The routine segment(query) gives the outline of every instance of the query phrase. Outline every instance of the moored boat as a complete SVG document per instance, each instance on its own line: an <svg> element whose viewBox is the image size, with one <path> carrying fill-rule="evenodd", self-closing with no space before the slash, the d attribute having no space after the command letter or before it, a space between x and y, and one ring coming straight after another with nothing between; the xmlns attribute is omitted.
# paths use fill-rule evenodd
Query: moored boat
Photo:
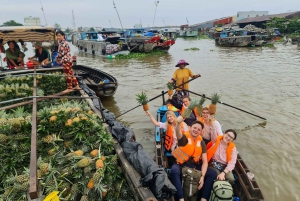
<svg viewBox="0 0 300 201"><path fill-rule="evenodd" d="M250 179L248 175L250 171L245 162L239 153L238 156L235 167L233 171L234 176L236 180L233 186L234 196L239 198L240 201L260 201L264 200L264 197L255 178ZM166 131L155 126L155 140L156 138L155 147L155 159L158 166L165 169L167 173L169 172L173 163L175 162L171 152L166 150L164 146L164 142L166 134ZM163 105L157 109L156 120L159 122L166 122L166 115L165 115L168 110L168 105ZM178 116L179 112L174 113Z"/></svg>
<svg viewBox="0 0 300 201"><path fill-rule="evenodd" d="M112 96L115 94L118 87L118 83L116 78L109 74L105 72L95 68L87 67L89 66L78 65L74 65L73 67L75 76L77 76L82 77L84 82L85 82L88 87L95 91L95 92L98 97L108 96ZM0 73L0 78L6 76L4 75L8 73L15 74L28 74L33 73L33 69L25 69L23 70L5 70ZM37 73L48 73L58 71L62 72L64 70L60 67L54 67L52 68L40 68L36 69Z"/></svg>

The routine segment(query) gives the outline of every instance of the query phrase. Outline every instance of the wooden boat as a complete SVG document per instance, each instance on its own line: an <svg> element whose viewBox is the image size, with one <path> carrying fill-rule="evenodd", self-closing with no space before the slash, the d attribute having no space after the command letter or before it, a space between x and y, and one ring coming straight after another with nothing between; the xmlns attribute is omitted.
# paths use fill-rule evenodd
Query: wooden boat
<svg viewBox="0 0 300 201"><path fill-rule="evenodd" d="M95 92L98 97L103 96L110 96L114 95L117 89L118 85L117 79L111 75L105 72L98 69L85 66L81 65L74 65L73 67L75 75L83 77L84 81L91 90L95 91Z"/></svg>
<svg viewBox="0 0 300 201"><path fill-rule="evenodd" d="M263 195L255 179L250 180L247 175L247 172L251 172L247 166L240 155L238 153L238 156L235 168L233 172L236 178L235 184L233 186L235 196L239 197L241 201L263 201L264 199ZM174 160L170 152L166 151L164 147L164 141L165 131L155 126L155 136L156 140L155 149L155 159L158 166L165 169L168 173L171 167L174 162ZM166 121L165 114L168 110L167 106L165 105L158 108L156 117L157 121L164 122ZM174 113L177 115L179 115L178 111Z"/></svg>
<svg viewBox="0 0 300 201"><path fill-rule="evenodd" d="M89 66L78 65L74 65L73 67L75 76L81 76L88 87L95 91L96 95L99 97L111 96L114 95L117 89L118 85L117 79L111 75L105 72L95 68L87 67ZM33 69L25 69L23 70L5 70L1 71L0 76L0 78L4 76L8 73L15 74L26 74L33 73ZM62 71L62 67L55 67L51 68L39 68L37 69L37 73L45 73L53 71Z"/></svg>

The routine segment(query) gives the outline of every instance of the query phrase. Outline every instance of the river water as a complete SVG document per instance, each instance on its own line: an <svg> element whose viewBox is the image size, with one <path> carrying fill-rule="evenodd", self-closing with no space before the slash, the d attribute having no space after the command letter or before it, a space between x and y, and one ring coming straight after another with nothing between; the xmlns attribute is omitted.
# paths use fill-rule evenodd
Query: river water
<svg viewBox="0 0 300 201"><path fill-rule="evenodd" d="M176 69L175 65L179 59L184 59L190 63L189 67L195 75L199 72L202 76L190 83L190 90L200 94L204 94L209 97L214 93L221 95L221 101L267 119L266 121L256 117L221 104L217 105L217 118L222 125L223 130L230 128L236 129L238 133L236 144L238 150L249 168L253 173L267 201L282 200L292 201L300 199L300 156L299 152L300 134L300 49L294 45L275 44L275 47L238 48L215 47L213 40L182 39L180 37L165 56L153 56L140 59L121 60L117 59L108 59L77 52L76 48L72 47L73 51L77 56L78 64L95 67L113 75L118 79L119 85L117 92L113 97L101 100L105 107L113 112L116 116L138 105L135 99L135 95L143 91L151 98L167 90L166 85ZM134 130L138 141L154 158L154 127L149 118L144 112L141 106L117 118ZM163 99L159 98L149 103L150 111L155 116L156 109L162 104ZM184 51L185 48L198 47L200 51ZM209 104L208 99L203 105Z"/></svg>

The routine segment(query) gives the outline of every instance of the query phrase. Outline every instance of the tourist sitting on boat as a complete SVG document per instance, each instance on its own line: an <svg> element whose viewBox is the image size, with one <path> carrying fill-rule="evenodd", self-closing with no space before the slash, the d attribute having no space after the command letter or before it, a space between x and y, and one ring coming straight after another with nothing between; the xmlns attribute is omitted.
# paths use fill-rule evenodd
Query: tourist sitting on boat
<svg viewBox="0 0 300 201"><path fill-rule="evenodd" d="M211 132L216 134L212 136L212 140L207 146L207 159L209 162L209 166L213 167L217 173L217 179L220 180L228 180L231 184L234 183L234 177L232 171L234 168L236 163L237 157L237 151L235 146L233 142L232 141L236 139L237 135L237 134L233 129L229 129L225 131L224 135L220 136L217 135L216 132ZM211 128L212 130L215 128Z"/></svg>
<svg viewBox="0 0 300 201"><path fill-rule="evenodd" d="M194 78L200 77L201 76L200 74L194 75L190 69L185 67L190 64L188 63L183 59L182 59L174 66L176 67L180 67L174 73L172 78L170 82L174 83L178 86L189 80L189 77ZM186 90L189 90L189 84L187 83L177 88L176 89L177 95L177 99L179 103L182 103L182 97L186 95L189 95L189 92Z"/></svg>
<svg viewBox="0 0 300 201"><path fill-rule="evenodd" d="M215 134L215 133L212 133L212 129L211 131L210 127L216 128L214 130L216 133L217 136L223 135L223 132L220 123L214 118L212 118L209 112L209 108L208 107L204 107L202 111L202 114L200 118L199 117L199 121L203 123L204 124L204 128L202 134L203 142L204 140L205 144L209 143L211 140L211 136Z"/></svg>
<svg viewBox="0 0 300 201"><path fill-rule="evenodd" d="M180 129L180 124L177 124L175 130L178 141L178 147L171 153L175 158L177 163L172 165L170 174L171 180L173 184L177 190L175 198L180 201L184 201L183 189L182 188L181 176L182 167L186 166L193 169L201 170L201 177L199 183L198 190L200 190L198 194L199 200L204 201L208 201L211 193L213 183L217 176L216 172L212 167L208 167L208 163L206 151L206 146L203 140L202 141L201 133L204 126L200 121L195 121L189 129L189 131L182 133ZM180 115L178 118L178 122L182 122L183 119Z"/></svg>
<svg viewBox="0 0 300 201"><path fill-rule="evenodd" d="M50 56L48 51L42 48L42 43L40 42L36 42L35 45L35 55L31 57L27 58L36 66L51 67L51 61ZM35 60L36 59L38 60Z"/></svg>
<svg viewBox="0 0 300 201"><path fill-rule="evenodd" d="M8 41L8 44L9 48L5 50L7 60L10 66L11 65L15 67L15 69L17 69L24 68L24 60L25 54L22 52L20 50L15 44L17 43L13 41Z"/></svg>
<svg viewBox="0 0 300 201"><path fill-rule="evenodd" d="M175 128L178 123L177 118L174 112L172 111L167 111L166 114L166 122L157 122L155 118L147 111L146 110L146 115L149 116L153 124L158 127L167 131L166 132L164 143L165 148L169 151L171 150L172 151L176 148L177 144L177 138L175 132ZM180 128L183 133L187 131L188 131L188 127L185 122L181 122L180 124Z"/></svg>
<svg viewBox="0 0 300 201"><path fill-rule="evenodd" d="M177 101L172 98L172 96L169 96L169 100L173 106L180 110L180 114L182 114L186 108L190 105L190 102L191 100L189 96L183 96L182 104L177 102ZM194 121L196 121L198 116L197 111L196 109L193 109L191 115L188 117L184 119L184 122L189 126L191 126L192 125Z"/></svg>

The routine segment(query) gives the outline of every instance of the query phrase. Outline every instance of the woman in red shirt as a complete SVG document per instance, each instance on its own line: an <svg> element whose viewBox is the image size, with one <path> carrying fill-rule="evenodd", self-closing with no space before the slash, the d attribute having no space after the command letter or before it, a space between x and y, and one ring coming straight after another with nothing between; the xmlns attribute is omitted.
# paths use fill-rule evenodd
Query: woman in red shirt
<svg viewBox="0 0 300 201"><path fill-rule="evenodd" d="M70 48L67 41L65 39L65 33L60 30L56 32L57 39L59 43L58 51L58 55L56 58L56 62L58 63L62 63L64 74L66 75L67 83L67 90L64 91L71 91L72 89L76 90L80 90L81 89L78 84L76 77L74 77L74 74L72 68L72 59L70 51ZM75 86L74 89L72 84L76 85Z"/></svg>

